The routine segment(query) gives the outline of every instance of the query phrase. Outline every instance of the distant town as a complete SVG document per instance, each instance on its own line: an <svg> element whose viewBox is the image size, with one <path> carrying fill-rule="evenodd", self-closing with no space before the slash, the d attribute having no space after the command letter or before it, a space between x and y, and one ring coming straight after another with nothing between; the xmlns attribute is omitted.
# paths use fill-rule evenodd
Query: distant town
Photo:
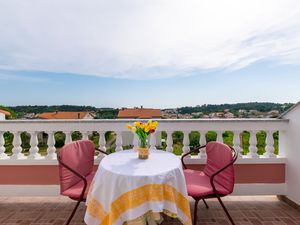
<svg viewBox="0 0 300 225"><path fill-rule="evenodd" d="M116 109L114 108L98 108L91 106L76 106L68 105L46 106L0 106L0 120L7 119L211 119L222 118L226 119L237 118L275 118L295 104L291 103L286 103L282 104L278 103L271 103L267 102L263 103L255 102L251 103L223 104L218 105L208 104L191 107L185 107L164 109L152 108L148 108L141 106L131 108L125 107Z"/></svg>

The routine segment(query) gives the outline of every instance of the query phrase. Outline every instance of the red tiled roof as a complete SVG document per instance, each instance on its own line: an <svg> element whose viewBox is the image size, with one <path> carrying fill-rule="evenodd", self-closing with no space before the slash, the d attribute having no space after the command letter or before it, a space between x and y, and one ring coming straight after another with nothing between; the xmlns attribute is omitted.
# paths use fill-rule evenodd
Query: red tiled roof
<svg viewBox="0 0 300 225"><path fill-rule="evenodd" d="M127 109L128 108L119 110L118 117L119 118L133 118L144 119L157 118L161 118L161 113L160 109L143 108L139 108Z"/></svg>
<svg viewBox="0 0 300 225"><path fill-rule="evenodd" d="M6 114L4 115L6 116L11 116L11 113L5 110L1 109L0 108L0 113Z"/></svg>
<svg viewBox="0 0 300 225"><path fill-rule="evenodd" d="M89 113L87 112L45 112L40 114L39 115L38 113L37 118L42 119L82 119Z"/></svg>

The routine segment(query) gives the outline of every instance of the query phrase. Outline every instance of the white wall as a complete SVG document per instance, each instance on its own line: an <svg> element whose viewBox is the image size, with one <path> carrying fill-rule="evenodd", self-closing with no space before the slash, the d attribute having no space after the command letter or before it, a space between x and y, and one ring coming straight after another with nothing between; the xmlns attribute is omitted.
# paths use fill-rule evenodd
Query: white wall
<svg viewBox="0 0 300 225"><path fill-rule="evenodd" d="M286 171L286 196L291 200L300 205L300 103L299 105L282 117L288 119L289 119L289 125L287 131L280 132L279 141L280 148L285 154L287 158Z"/></svg>
<svg viewBox="0 0 300 225"><path fill-rule="evenodd" d="M5 114L0 112L0 120L5 120Z"/></svg>

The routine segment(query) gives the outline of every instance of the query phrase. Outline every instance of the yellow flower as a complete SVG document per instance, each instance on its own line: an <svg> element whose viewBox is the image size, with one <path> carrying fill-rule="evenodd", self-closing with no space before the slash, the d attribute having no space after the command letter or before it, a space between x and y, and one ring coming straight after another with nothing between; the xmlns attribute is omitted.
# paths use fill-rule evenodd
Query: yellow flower
<svg viewBox="0 0 300 225"><path fill-rule="evenodd" d="M150 130L150 127L149 126L145 126L144 130L147 134Z"/></svg>
<svg viewBox="0 0 300 225"><path fill-rule="evenodd" d="M157 120L155 123L154 121L151 125L150 123L150 129L154 129L154 131L157 127L158 123Z"/></svg>
<svg viewBox="0 0 300 225"><path fill-rule="evenodd" d="M134 127L138 128L139 126L140 128L140 124L141 124L138 120L137 122L134 122Z"/></svg>
<svg viewBox="0 0 300 225"><path fill-rule="evenodd" d="M133 125L133 126L129 124L126 124L126 127L134 133L135 133L142 135L142 134L147 136L151 133L154 133L157 127L158 123L157 121L153 122L151 121L153 120L148 120L147 123L143 123L139 121L134 122ZM144 136L142 136L138 138L144 138ZM138 129L138 133L137 132ZM143 133L140 133L141 132Z"/></svg>
<svg viewBox="0 0 300 225"><path fill-rule="evenodd" d="M129 124L126 124L126 126L130 131L132 128L133 127Z"/></svg>

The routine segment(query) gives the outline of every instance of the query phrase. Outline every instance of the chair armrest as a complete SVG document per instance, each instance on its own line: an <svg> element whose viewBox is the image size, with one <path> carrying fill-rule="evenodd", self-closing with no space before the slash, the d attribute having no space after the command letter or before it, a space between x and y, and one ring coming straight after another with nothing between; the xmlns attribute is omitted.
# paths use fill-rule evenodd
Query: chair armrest
<svg viewBox="0 0 300 225"><path fill-rule="evenodd" d="M182 164L184 169L188 169L187 168L184 162L184 158L188 155L192 154L193 153L199 153L201 148L203 148L207 146L205 145L201 146L197 146L193 148L193 149L186 153L182 155L181 160Z"/></svg>
<svg viewBox="0 0 300 225"><path fill-rule="evenodd" d="M100 153L102 153L106 155L108 155L108 153L100 149L94 149Z"/></svg>
<svg viewBox="0 0 300 225"><path fill-rule="evenodd" d="M210 183L212 187L214 192L216 193L217 191L214 184L214 180L215 176L222 172L223 171L230 166L234 164L234 163L237 159L238 155L238 153L235 149L228 145L230 148L233 154L233 158L231 162L226 165L213 174L211 175L210 179Z"/></svg>

